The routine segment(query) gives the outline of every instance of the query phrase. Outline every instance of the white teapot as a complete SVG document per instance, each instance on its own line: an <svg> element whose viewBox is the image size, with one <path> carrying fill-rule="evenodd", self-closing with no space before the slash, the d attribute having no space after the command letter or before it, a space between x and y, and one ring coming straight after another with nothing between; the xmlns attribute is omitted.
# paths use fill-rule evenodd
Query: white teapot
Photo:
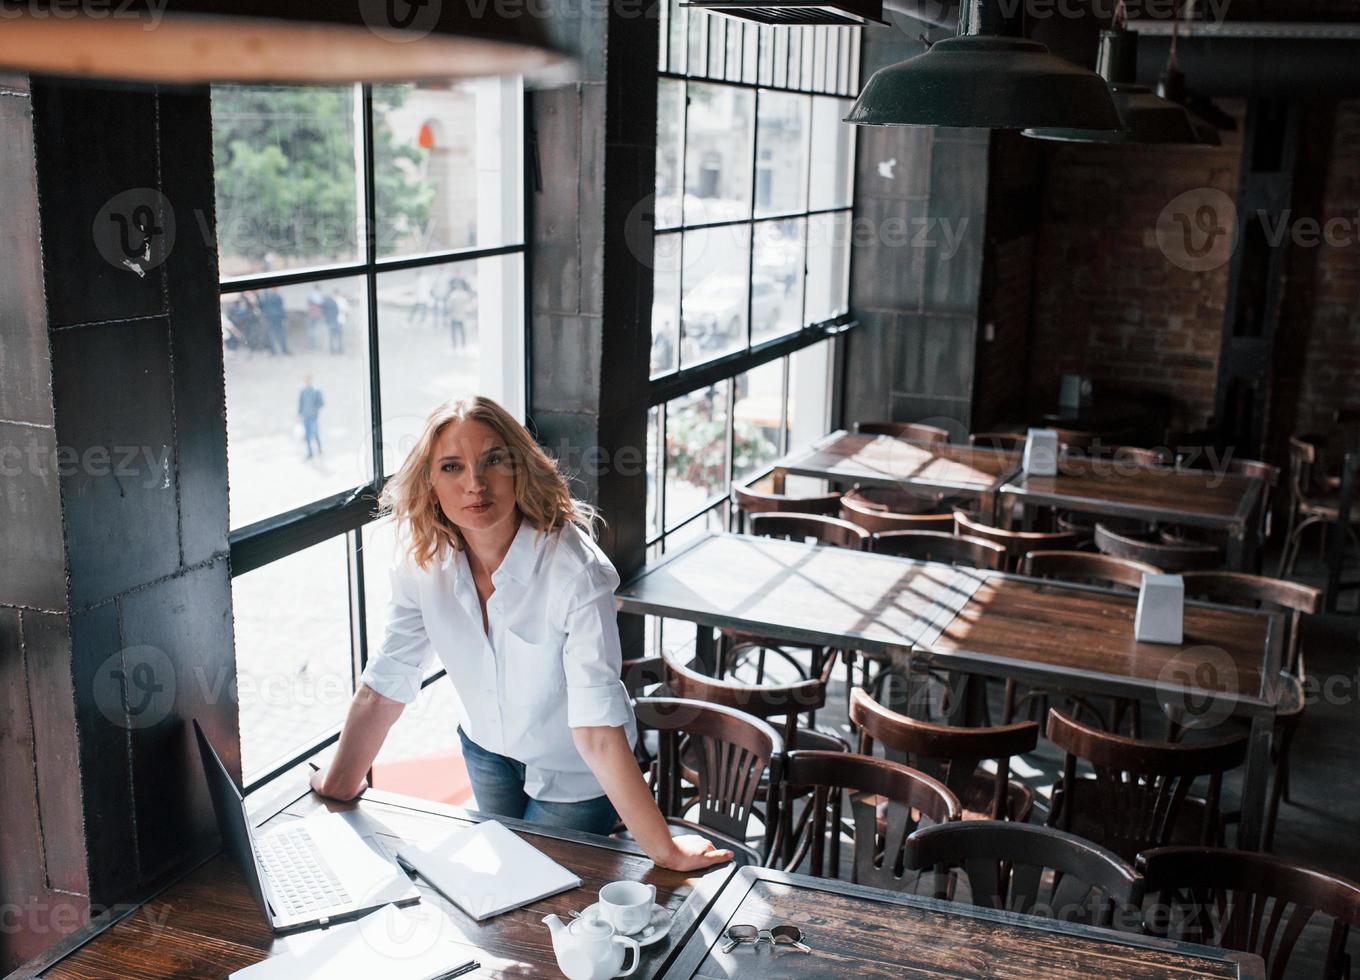
<svg viewBox="0 0 1360 980"><path fill-rule="evenodd" d="M635 972L640 962L640 948L637 941L625 936L617 935L613 926L595 916L578 919L568 925L552 913L542 919L551 929L553 947L559 968L569 980L608 980L615 977L626 977ZM626 952L632 949L632 965L624 972L620 972Z"/></svg>

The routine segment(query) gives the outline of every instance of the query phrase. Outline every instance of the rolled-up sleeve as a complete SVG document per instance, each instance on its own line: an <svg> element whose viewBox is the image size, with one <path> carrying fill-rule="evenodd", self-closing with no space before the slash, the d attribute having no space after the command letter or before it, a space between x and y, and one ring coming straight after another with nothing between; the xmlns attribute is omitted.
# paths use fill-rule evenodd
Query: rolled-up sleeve
<svg viewBox="0 0 1360 980"><path fill-rule="evenodd" d="M569 727L625 726L632 720L632 708L621 678L622 658L614 596L620 578L610 566L592 565L581 572L574 584L564 619L565 638L563 652L567 691L567 717Z"/></svg>
<svg viewBox="0 0 1360 980"><path fill-rule="evenodd" d="M380 649L367 665L361 677L363 683L381 695L403 703L410 703L417 697L432 650L427 634L414 583L410 581L411 569L399 563L390 573L392 597L388 606L384 639Z"/></svg>

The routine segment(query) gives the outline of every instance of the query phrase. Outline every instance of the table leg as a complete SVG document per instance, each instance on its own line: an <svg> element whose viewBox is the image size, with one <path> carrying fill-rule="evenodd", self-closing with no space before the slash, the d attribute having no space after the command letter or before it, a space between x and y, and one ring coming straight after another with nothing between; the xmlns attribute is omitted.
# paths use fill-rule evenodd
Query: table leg
<svg viewBox="0 0 1360 980"><path fill-rule="evenodd" d="M903 679L903 683L888 683L883 703L890 709L907 715L928 720L929 673L922 665L915 663L914 653L910 649L894 650L891 656L891 669L896 676Z"/></svg>
<svg viewBox="0 0 1360 980"><path fill-rule="evenodd" d="M1260 713L1253 718L1249 740L1242 794L1238 846L1246 850L1258 850L1261 846L1267 797L1266 790L1269 777L1271 748L1274 726L1273 714Z"/></svg>
<svg viewBox="0 0 1360 980"><path fill-rule="evenodd" d="M717 668L717 649L715 637L716 631L711 627L696 624L696 638L695 651L696 667L700 672L710 676L715 676Z"/></svg>

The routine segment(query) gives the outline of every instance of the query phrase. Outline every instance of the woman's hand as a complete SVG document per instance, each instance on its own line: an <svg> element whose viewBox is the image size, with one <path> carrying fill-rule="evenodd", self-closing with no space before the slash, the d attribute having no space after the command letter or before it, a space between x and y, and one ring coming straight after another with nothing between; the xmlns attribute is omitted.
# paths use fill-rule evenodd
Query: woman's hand
<svg viewBox="0 0 1360 980"><path fill-rule="evenodd" d="M654 864L671 870L683 872L702 870L732 860L733 852L729 849L716 848L712 842L699 835L687 835L672 839L673 847L664 856L653 858Z"/></svg>
<svg viewBox="0 0 1360 980"><path fill-rule="evenodd" d="M350 802L362 795L368 787L367 779L361 779L359 786L347 795L345 790L328 786L327 779L330 773L316 768L312 773L310 781L311 789L318 795L325 799L346 803Z"/></svg>

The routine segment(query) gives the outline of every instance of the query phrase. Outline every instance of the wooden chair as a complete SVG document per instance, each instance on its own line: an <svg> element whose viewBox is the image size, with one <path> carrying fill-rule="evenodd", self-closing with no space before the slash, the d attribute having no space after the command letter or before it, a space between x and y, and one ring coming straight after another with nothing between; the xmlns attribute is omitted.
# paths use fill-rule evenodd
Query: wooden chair
<svg viewBox="0 0 1360 980"><path fill-rule="evenodd" d="M877 510L902 515L936 515L949 512L939 510L939 503L943 495L938 492L923 490L915 491L902 487L863 486L856 484L845 495L845 499L853 499L863 510Z"/></svg>
<svg viewBox="0 0 1360 980"><path fill-rule="evenodd" d="M743 528L748 517L754 514L781 513L811 514L834 517L840 510L841 493L831 493L807 497L795 497L781 494L758 491L733 483L731 489L731 497L740 518L739 530Z"/></svg>
<svg viewBox="0 0 1360 980"><path fill-rule="evenodd" d="M1047 735L1064 754L1063 774L1054 789L1048 825L1083 836L1130 860L1142 849L1174 843L1218 844L1221 839L1220 803L1223 774L1241 765L1246 755L1247 735L1238 735L1198 744L1141 741L1092 729L1055 710L1049 713ZM1208 790L1202 799L1189 798L1189 790L1198 777L1208 777ZM1095 775L1077 778L1078 761L1089 763Z"/></svg>
<svg viewBox="0 0 1360 980"><path fill-rule="evenodd" d="M859 733L858 753L872 756L875 742L882 745L888 760L901 762L944 783L962 803L964 819L1026 820L1032 807L1034 793L1025 784L1009 779L1011 757L1032 752L1038 743L1039 727L1034 721L993 728L962 728L933 724L908 717L879 704L864 690L858 687L851 692L850 716ZM996 761L996 773L987 772L979 765L984 760Z"/></svg>
<svg viewBox="0 0 1360 980"><path fill-rule="evenodd" d="M952 514L908 513L893 512L867 503L854 495L846 495L841 502L839 518L855 524L872 534L876 534L888 531L935 531L947 534L954 533L954 518Z"/></svg>
<svg viewBox="0 0 1360 980"><path fill-rule="evenodd" d="M1143 898L1143 879L1129 863L1110 851L1080 837L1051 828L1009 821L970 821L925 827L907 840L905 866L916 871L962 869L966 876L972 905L1069 921L1077 920L1104 927L1110 924L1115 907L1133 917ZM950 898L957 883L937 875L935 893L938 898Z"/></svg>
<svg viewBox="0 0 1360 980"><path fill-rule="evenodd" d="M950 435L947 429L920 423L880 422L855 423L855 432L866 435L882 435L905 440L932 443L949 443Z"/></svg>
<svg viewBox="0 0 1360 980"><path fill-rule="evenodd" d="M956 510L953 515L956 533L991 542L1003 548L1006 554L1004 567L1008 570L1015 569L1030 551L1075 549L1078 542L1076 534L1068 532L1026 532L1003 529L985 524L962 510Z"/></svg>
<svg viewBox="0 0 1360 980"><path fill-rule="evenodd" d="M1006 552L1004 548L991 542L964 535L955 535L926 531L890 531L874 535L872 548L875 552L920 560L992 570L1001 570L1004 566Z"/></svg>
<svg viewBox="0 0 1360 980"><path fill-rule="evenodd" d="M637 698L633 705L640 729L658 731L658 754L651 775L659 806L674 836L697 832L734 851L738 864L761 864L779 848L779 816L767 811L764 841L759 850L747 843L748 829L761 776L768 771L775 785L781 778L784 747L779 734L769 723L727 706L676 698ZM680 752L682 740L694 754L696 785L692 799L682 796L682 769ZM698 810L695 821L682 815L682 803ZM626 831L616 831L616 836L629 837Z"/></svg>
<svg viewBox="0 0 1360 980"><path fill-rule="evenodd" d="M750 532L754 535L799 541L812 540L822 544L858 550L869 550L872 538L869 532L850 522L825 515L782 514L755 514L750 519Z"/></svg>
<svg viewBox="0 0 1360 980"><path fill-rule="evenodd" d="M1172 462L1171 454L1163 449L1153 449L1122 445L1114 447L1110 453L1113 463L1129 463L1145 467L1169 467Z"/></svg>
<svg viewBox="0 0 1360 980"><path fill-rule="evenodd" d="M1094 543L1100 553L1154 565L1171 574L1194 570L1203 570L1220 567L1223 561L1223 549L1216 545L1196 542L1170 543L1140 539L1116 532L1103 522L1095 524Z"/></svg>
<svg viewBox="0 0 1360 980"><path fill-rule="evenodd" d="M1350 977L1349 930L1360 925L1360 884L1323 871L1262 853L1213 848L1162 847L1138 855L1137 866L1143 875L1152 914L1145 915L1149 934L1260 955L1270 980L1303 975L1289 970L1289 960L1305 927L1315 915L1331 919L1330 935L1321 972L1313 975L1325 980Z"/></svg>
<svg viewBox="0 0 1360 980"><path fill-rule="evenodd" d="M1111 588L1140 590L1143 574L1161 574L1163 569L1146 562L1076 551L1033 551L1026 555L1020 566L1021 574L1037 578L1052 579Z"/></svg>
<svg viewBox="0 0 1360 980"><path fill-rule="evenodd" d="M1323 591L1303 584L1234 572L1188 572L1183 575L1186 596L1228 605L1286 613L1285 660L1280 680L1282 691L1276 715L1275 736L1272 745L1274 770L1263 839L1263 849L1271 851L1280 802L1288 800L1290 747L1303 716L1306 700L1302 682L1305 675L1300 647L1302 615L1321 612Z"/></svg>
<svg viewBox="0 0 1360 980"><path fill-rule="evenodd" d="M1292 435L1289 441L1289 489L1290 501L1284 548L1277 573L1278 577L1287 577L1293 573L1305 530L1316 525L1320 527L1324 540L1327 526L1339 520L1339 499L1318 464L1318 444ZM1353 527L1360 524L1360 511L1352 510L1349 523ZM1354 539L1354 533L1349 526L1347 531Z"/></svg>
<svg viewBox="0 0 1360 980"><path fill-rule="evenodd" d="M786 787L812 789L812 818L786 870L796 870L807 855L811 859L807 872L818 877L839 877L844 791L850 791L854 831L852 882L898 891L912 891L917 875L905 871L901 861L908 836L921 827L957 820L962 812L958 799L939 781L899 763L855 754L814 751L794 751L787 755L785 770ZM784 823L783 834L792 834L792 805L780 807ZM888 801L886 817L880 832L876 803L880 798Z"/></svg>
<svg viewBox="0 0 1360 980"><path fill-rule="evenodd" d="M978 447L1006 451L1023 451L1027 440L1027 433L1017 432L981 432L969 434L970 445Z"/></svg>

